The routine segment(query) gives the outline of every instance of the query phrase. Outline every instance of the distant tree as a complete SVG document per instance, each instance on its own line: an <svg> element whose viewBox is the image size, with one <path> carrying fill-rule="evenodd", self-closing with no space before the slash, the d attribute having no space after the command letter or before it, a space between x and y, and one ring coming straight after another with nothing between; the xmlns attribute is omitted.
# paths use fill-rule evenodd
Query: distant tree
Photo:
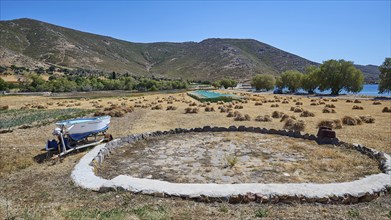
<svg viewBox="0 0 391 220"><path fill-rule="evenodd" d="M40 67L34 70L34 72L36 72L38 74L43 74L45 71L43 67Z"/></svg>
<svg viewBox="0 0 391 220"><path fill-rule="evenodd" d="M56 67L52 65L47 69L46 73L47 71L48 74L52 74L56 69Z"/></svg>
<svg viewBox="0 0 391 220"><path fill-rule="evenodd" d="M6 67L0 66L0 73L4 73L7 69Z"/></svg>
<svg viewBox="0 0 391 220"><path fill-rule="evenodd" d="M212 83L212 86L216 88L220 88L221 86L220 81L216 81Z"/></svg>
<svg viewBox="0 0 391 220"><path fill-rule="evenodd" d="M337 95L344 89L349 92L357 92L361 91L363 87L364 77L362 72L354 67L353 62L342 60L329 60L324 62L320 67L319 78L318 76L319 82L319 90L323 91L327 89L331 89L331 95Z"/></svg>
<svg viewBox="0 0 391 220"><path fill-rule="evenodd" d="M276 80L275 85L276 86L278 90L282 90L284 87L281 77L282 76L278 76L274 79Z"/></svg>
<svg viewBox="0 0 391 220"><path fill-rule="evenodd" d="M380 73L381 71L380 78L379 89L379 93L390 93L391 91L391 58L386 58L382 65L379 67Z"/></svg>
<svg viewBox="0 0 391 220"><path fill-rule="evenodd" d="M259 90L263 89L268 91L274 89L274 86L276 81L274 76L269 74L258 74L252 78L252 86L253 86L257 89L255 90Z"/></svg>
<svg viewBox="0 0 391 220"><path fill-rule="evenodd" d="M5 79L0 78L0 91L5 91L9 89L8 83L4 80Z"/></svg>
<svg viewBox="0 0 391 220"><path fill-rule="evenodd" d="M281 75L281 82L278 83L281 83L282 88L288 88L289 91L293 93L297 91L301 86L301 79L303 75L302 73L296 70L290 70L283 72Z"/></svg>
<svg viewBox="0 0 391 220"><path fill-rule="evenodd" d="M135 87L137 83L136 82L132 77L125 77L122 79L124 83L124 89L127 90L133 90Z"/></svg>
<svg viewBox="0 0 391 220"><path fill-rule="evenodd" d="M230 88L231 87L236 87L237 83L237 81L230 79L223 79L219 81L219 84L225 88L226 89Z"/></svg>
<svg viewBox="0 0 391 220"><path fill-rule="evenodd" d="M319 86L319 82L318 79L320 70L318 67L314 66L308 66L305 71L305 74L302 76L301 81L301 88L306 91L310 94L313 94L315 89Z"/></svg>
<svg viewBox="0 0 391 220"><path fill-rule="evenodd" d="M117 73L113 71L110 75L109 78L110 79L117 79Z"/></svg>

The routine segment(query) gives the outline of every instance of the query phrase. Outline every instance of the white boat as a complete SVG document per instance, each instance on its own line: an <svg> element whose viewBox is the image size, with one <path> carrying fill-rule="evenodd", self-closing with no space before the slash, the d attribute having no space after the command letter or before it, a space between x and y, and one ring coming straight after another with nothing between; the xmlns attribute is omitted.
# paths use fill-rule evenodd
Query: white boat
<svg viewBox="0 0 391 220"><path fill-rule="evenodd" d="M109 116L100 116L102 117L85 118L81 118L61 121L56 123L57 126L62 130L64 134L67 134L71 136L73 140L79 140L91 134L98 133L108 129L111 117Z"/></svg>
<svg viewBox="0 0 391 220"><path fill-rule="evenodd" d="M98 117L86 118L81 118L61 121L56 123L57 126L52 133L58 137L58 141L54 140L49 140L46 146L46 150L49 151L58 150L59 156L64 155L74 150L83 148L95 145L100 143L106 140L110 140L112 139L111 135L105 134L109 127L111 116L102 116ZM103 138L97 141L97 135L103 134ZM94 137L93 143L88 140L89 137Z"/></svg>

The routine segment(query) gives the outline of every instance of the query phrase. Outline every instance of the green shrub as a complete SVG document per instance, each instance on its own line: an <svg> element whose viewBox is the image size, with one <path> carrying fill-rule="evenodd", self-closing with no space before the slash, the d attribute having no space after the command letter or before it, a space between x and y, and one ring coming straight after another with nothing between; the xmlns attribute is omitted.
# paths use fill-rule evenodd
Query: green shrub
<svg viewBox="0 0 391 220"><path fill-rule="evenodd" d="M255 213L255 217L260 218L268 217L268 211L266 209L260 208L256 210Z"/></svg>

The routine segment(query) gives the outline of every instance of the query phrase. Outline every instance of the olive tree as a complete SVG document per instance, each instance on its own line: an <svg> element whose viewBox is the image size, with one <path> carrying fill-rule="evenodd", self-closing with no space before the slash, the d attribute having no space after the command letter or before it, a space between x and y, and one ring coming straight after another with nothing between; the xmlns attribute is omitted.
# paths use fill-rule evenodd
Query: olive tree
<svg viewBox="0 0 391 220"><path fill-rule="evenodd" d="M259 90L263 89L268 91L273 89L276 81L273 75L267 74L258 74L252 78L252 86L253 86L257 89L255 90Z"/></svg>
<svg viewBox="0 0 391 220"><path fill-rule="evenodd" d="M318 78L320 70L318 67L314 66L308 66L305 71L305 74L302 76L301 81L301 88L306 91L310 94L313 94L315 89L319 86Z"/></svg>
<svg viewBox="0 0 391 220"><path fill-rule="evenodd" d="M318 76L319 82L319 89L322 91L329 89L331 89L331 95L337 95L344 89L349 92L353 92L356 93L362 90L364 80L364 76L362 72L354 67L353 62L348 61L342 60L332 60L324 61L320 67L319 78Z"/></svg>
<svg viewBox="0 0 391 220"><path fill-rule="evenodd" d="M289 91L293 93L297 91L301 86L301 79L303 75L302 73L296 70L290 70L283 72L281 75L281 82L278 83L281 83L281 89L286 88L288 88Z"/></svg>
<svg viewBox="0 0 391 220"><path fill-rule="evenodd" d="M225 88L226 89L230 87L235 87L237 85L237 81L230 79L223 79L219 81L219 84Z"/></svg>
<svg viewBox="0 0 391 220"><path fill-rule="evenodd" d="M386 93L384 92L390 93L391 91L391 58L386 58L382 65L379 67L380 73L379 91L379 93Z"/></svg>

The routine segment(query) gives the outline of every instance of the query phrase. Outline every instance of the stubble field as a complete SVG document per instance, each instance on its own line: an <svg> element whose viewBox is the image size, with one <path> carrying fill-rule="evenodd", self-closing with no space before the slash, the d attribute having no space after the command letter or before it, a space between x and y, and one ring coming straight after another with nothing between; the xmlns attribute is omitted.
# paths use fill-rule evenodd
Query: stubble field
<svg viewBox="0 0 391 220"><path fill-rule="evenodd" d="M304 132L316 135L318 123L325 120L341 120L342 128L336 129L338 139L346 142L363 144L369 147L391 154L391 113L382 113L383 107L391 107L391 101L383 100L378 104L374 104L374 100L364 99L355 102L355 97L326 98L261 94L249 95L246 103L232 103L232 115L236 110L243 116L248 114L250 121L237 121L232 117L226 117L230 112L221 112L221 108L230 109L229 103L220 104L212 103L210 105L202 104L183 93L174 93L133 96L124 96L93 98L80 98L28 96L0 96L0 106L8 106L8 110L0 110L0 130L14 130L10 132L0 134L0 217L5 218L44 219L195 219L250 219L263 216L267 219L352 219L391 219L391 198L389 194L370 202L351 205L295 204L259 204L255 203L234 205L226 203L200 203L171 198L158 198L124 192L97 193L81 189L73 185L70 174L74 166L85 152L69 155L61 162L48 160L41 162L41 158L45 155L43 149L47 139L52 139L53 121L66 118L93 114L111 106L110 113L121 117L112 117L110 131L114 138L136 133L159 130L167 130L179 127L184 128L201 127L206 125L217 126L243 125L269 128L282 129L285 123L281 118L273 118L273 112L278 111L305 122ZM345 125L342 120L346 115L354 118L361 116L373 118L375 123L365 123L366 119L362 117L360 125ZM314 114L314 117L299 117L303 113L291 111L292 107L300 108ZM270 115L271 121L256 121L257 116ZM185 114L186 108L199 108L197 113ZM323 113L326 104L337 113ZM354 105L364 108L361 110L352 110ZM168 106L175 106L176 110L166 110ZM211 108L215 111L205 111L205 108Z"/></svg>

